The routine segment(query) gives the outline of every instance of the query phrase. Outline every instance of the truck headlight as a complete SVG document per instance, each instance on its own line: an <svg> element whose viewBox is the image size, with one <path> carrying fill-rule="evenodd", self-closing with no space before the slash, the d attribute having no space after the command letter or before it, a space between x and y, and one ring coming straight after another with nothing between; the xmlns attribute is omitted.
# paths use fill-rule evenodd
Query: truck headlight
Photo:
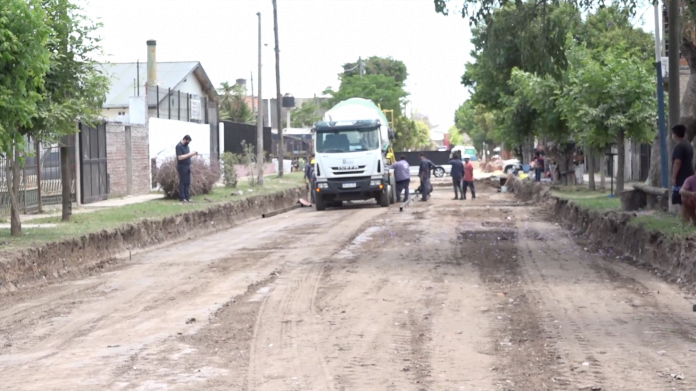
<svg viewBox="0 0 696 391"><path fill-rule="evenodd" d="M321 189L327 189L328 187L328 183L323 182L319 182L318 184L317 182L317 187Z"/></svg>
<svg viewBox="0 0 696 391"><path fill-rule="evenodd" d="M379 186L381 184L381 180L371 180L370 185L371 186Z"/></svg>

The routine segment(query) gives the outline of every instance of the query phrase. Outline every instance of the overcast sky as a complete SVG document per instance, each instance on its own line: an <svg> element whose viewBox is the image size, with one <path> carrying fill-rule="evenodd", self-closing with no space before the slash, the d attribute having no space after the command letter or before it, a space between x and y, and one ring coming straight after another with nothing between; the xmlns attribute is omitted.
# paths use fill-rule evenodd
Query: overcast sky
<svg viewBox="0 0 696 391"><path fill-rule="evenodd" d="M278 0L278 7L281 77L281 94L290 93L297 97L311 97L329 87L338 88L338 76L342 64L371 56L391 57L403 61L408 68L407 90L410 94L411 108L428 115L433 124L444 130L453 124L454 111L469 95L460 82L471 48L468 22L460 17L436 14L431 0ZM263 50L263 94L265 98L276 97L272 0L91 0L85 7L89 16L102 22L105 26L100 32L107 61L116 62L146 61L146 39L157 40L157 61L200 61L215 85L240 78L249 79L253 70L255 87L257 91L258 28L256 12L261 12ZM652 31L652 11L645 8L646 23L637 23Z"/></svg>
<svg viewBox="0 0 696 391"><path fill-rule="evenodd" d="M432 123L446 129L453 124L454 111L467 98L467 92L459 82L471 49L469 28L466 20L455 16L445 17L434 12L433 0L278 0L278 7L281 77L281 92L300 97L319 95L328 86L338 89L338 74L343 63L356 61L359 56L390 56L405 63L408 70L407 88L413 108L430 116ZM275 71L272 0L91 0L85 8L90 17L100 19L104 26L100 33L103 38L103 49L111 62L146 61L146 39L157 40L157 61L200 61L215 85L240 78L249 79L253 70L257 91L258 28L256 12L262 13L262 42L269 45L263 49L263 94L264 98L275 97Z"/></svg>

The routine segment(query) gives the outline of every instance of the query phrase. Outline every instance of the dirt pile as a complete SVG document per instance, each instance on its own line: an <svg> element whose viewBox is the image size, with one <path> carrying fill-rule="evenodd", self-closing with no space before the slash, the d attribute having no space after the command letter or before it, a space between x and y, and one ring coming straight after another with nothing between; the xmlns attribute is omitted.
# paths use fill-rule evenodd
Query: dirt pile
<svg viewBox="0 0 696 391"><path fill-rule="evenodd" d="M126 225L111 231L104 230L73 239L49 243L37 248L32 248L10 253L0 254L0 293L16 290L19 284L53 280L70 275L101 268L108 264L116 262L116 257L127 256L131 252L176 239L199 236L208 232L222 230L254 217L259 217L264 213L293 205L305 193L301 187L271 194L251 197L236 202L214 205L207 209L187 212L177 215L160 219L148 219Z"/></svg>
<svg viewBox="0 0 696 391"><path fill-rule="evenodd" d="M692 284L696 283L696 244L692 238L674 237L660 232L649 230L631 221L636 214L632 212L601 212L585 209L570 201L550 195L550 188L527 181L515 180L512 185L515 190L515 195L522 200L548 204L546 211L551 219L555 219L579 238L614 258L636 263L651 270L668 281Z"/></svg>

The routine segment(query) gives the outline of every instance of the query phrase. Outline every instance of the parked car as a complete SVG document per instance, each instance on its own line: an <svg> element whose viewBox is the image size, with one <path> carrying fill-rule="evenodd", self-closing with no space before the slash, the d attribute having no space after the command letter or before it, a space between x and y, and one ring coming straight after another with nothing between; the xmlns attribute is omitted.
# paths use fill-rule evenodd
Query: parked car
<svg viewBox="0 0 696 391"><path fill-rule="evenodd" d="M507 174L516 174L523 169L520 161L517 159L509 159L503 161L503 172Z"/></svg>

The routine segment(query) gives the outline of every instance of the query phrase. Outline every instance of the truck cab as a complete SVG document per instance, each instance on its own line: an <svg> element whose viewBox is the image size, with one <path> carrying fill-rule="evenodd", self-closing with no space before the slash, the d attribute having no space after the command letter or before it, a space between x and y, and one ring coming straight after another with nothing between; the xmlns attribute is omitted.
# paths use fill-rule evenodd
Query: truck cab
<svg viewBox="0 0 696 391"><path fill-rule="evenodd" d="M315 185L315 201L317 210L324 210L328 206L341 206L344 201L351 201L375 199L380 206L387 207L395 200L395 185L393 171L389 167L385 158L386 142L382 136L386 127L379 119L363 120L324 121L315 123L312 130L314 139L316 184Z"/></svg>

